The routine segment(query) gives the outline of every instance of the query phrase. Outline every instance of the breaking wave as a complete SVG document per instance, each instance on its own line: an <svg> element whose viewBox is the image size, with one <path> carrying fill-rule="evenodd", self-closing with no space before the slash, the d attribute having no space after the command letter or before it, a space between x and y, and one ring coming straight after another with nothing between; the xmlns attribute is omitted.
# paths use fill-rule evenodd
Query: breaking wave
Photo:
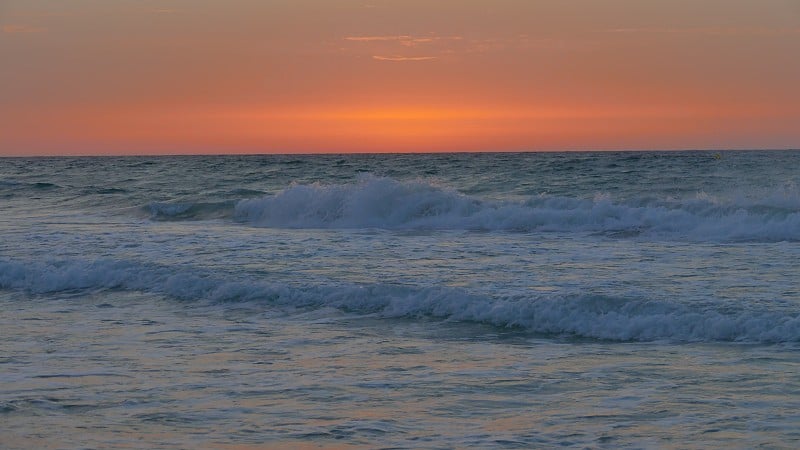
<svg viewBox="0 0 800 450"><path fill-rule="evenodd" d="M353 184L331 184L294 185L274 195L238 201L232 213L235 220L254 226L281 228L362 228L407 229L446 229L561 232L586 232L626 236L644 234L707 240L800 241L800 192L796 189L785 189L755 200L747 199L720 200L702 193L688 199L657 199L647 198L617 201L606 195L584 198L537 195L522 201L489 200L465 195L454 190L419 181L403 182L388 178L365 176Z"/></svg>
<svg viewBox="0 0 800 450"><path fill-rule="evenodd" d="M411 287L382 284L360 285L346 284L297 286L261 280L225 280L210 275L132 262L111 260L82 261L76 260L47 263L30 263L0 260L0 288L18 290L36 294L47 294L67 291L132 290L158 294L185 301L230 302L262 302L272 306L296 308L337 308L344 311L390 318L430 317L445 320L474 322L503 327L512 327L553 336L569 336L618 341L647 341L706 342L729 341L759 343L800 341L800 313L757 310L732 310L724 305L695 307L668 301L637 298L616 298L594 294L497 297L478 296L462 290L448 287Z"/></svg>

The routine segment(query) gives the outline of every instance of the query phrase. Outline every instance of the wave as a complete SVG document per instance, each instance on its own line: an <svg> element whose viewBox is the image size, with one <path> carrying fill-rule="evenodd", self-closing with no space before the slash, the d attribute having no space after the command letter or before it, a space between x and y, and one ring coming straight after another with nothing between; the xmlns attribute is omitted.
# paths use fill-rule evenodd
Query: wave
<svg viewBox="0 0 800 450"><path fill-rule="evenodd" d="M480 296L451 287L413 287L382 284L360 285L345 284L297 286L261 280L226 280L186 269L181 270L126 261L107 260L85 261L73 260L48 263L35 263L0 260L0 288L26 291L33 294L49 294L67 291L132 290L164 295L178 300L222 303L237 302L260 302L279 307L312 309L333 307L344 311L390 318L409 318L430 317L444 320L474 322L503 327L512 327L539 334L618 341L716 342L725 341L757 343L800 342L800 313L757 310L733 310L727 305L694 307L669 301L637 298L616 298L592 294L497 297Z"/></svg>
<svg viewBox="0 0 800 450"><path fill-rule="evenodd" d="M38 199L40 195L47 194L53 194L61 197L64 201L68 201L83 198L90 202L95 200L95 196L100 195L113 195L130 194L130 190L120 187L91 185L87 186L64 185L48 182L29 182L6 180L0 179L0 193L4 193L8 196L17 196Z"/></svg>
<svg viewBox="0 0 800 450"><path fill-rule="evenodd" d="M175 202L171 203L165 202L155 202L150 204L145 207L145 211L149 213L150 220L163 221L196 220L204 220L230 218L235 202L231 201L224 201L222 202Z"/></svg>
<svg viewBox="0 0 800 450"><path fill-rule="evenodd" d="M45 182L25 182L9 180L4 180L0 179L0 190L26 190L43 191L60 189L63 187L55 183Z"/></svg>
<svg viewBox="0 0 800 450"><path fill-rule="evenodd" d="M800 189L789 186L766 194L758 198L738 197L723 199L702 193L683 199L643 197L617 201L608 195L598 194L591 198L537 195L518 201L490 199L467 195L452 189L421 181L400 181L367 175L350 184L295 184L275 194L239 200L196 202L150 203L144 209L151 219L161 221L227 219L254 227L283 228L425 230L468 230L483 231L588 233L620 238L642 236L652 238L709 241L750 241L763 242L800 241Z"/></svg>
<svg viewBox="0 0 800 450"><path fill-rule="evenodd" d="M313 185L294 185L274 195L238 201L233 212L234 219L254 226L282 228L374 228L397 229L451 229L500 231L585 232L627 236L644 234L693 239L791 241L800 240L800 192L793 188L776 191L756 200L743 198L723 200L701 193L690 199L661 199L643 198L616 202L608 195L597 195L593 198L581 198L538 195L523 201L508 201L484 199L465 195L454 190L419 181L404 182L371 176L362 176L355 184Z"/></svg>
<svg viewBox="0 0 800 450"><path fill-rule="evenodd" d="M90 195L103 195L122 194L126 194L130 192L127 189L116 187L89 186L84 189L84 193Z"/></svg>

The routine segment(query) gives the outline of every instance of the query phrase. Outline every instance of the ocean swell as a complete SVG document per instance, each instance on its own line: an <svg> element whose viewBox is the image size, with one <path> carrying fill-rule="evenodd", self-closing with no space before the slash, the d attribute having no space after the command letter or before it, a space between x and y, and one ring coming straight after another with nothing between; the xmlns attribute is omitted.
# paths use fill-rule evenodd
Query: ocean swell
<svg viewBox="0 0 800 450"><path fill-rule="evenodd" d="M198 220L221 219L230 217L233 207L235 203L230 201L224 201L222 202L158 202L150 203L145 209L149 215L151 220L163 221Z"/></svg>
<svg viewBox="0 0 800 450"><path fill-rule="evenodd" d="M463 290L442 286L413 287L384 284L355 285L347 284L298 286L258 279L228 280L186 269L178 270L163 266L146 265L130 261L103 260L89 261L72 260L43 263L0 260L0 288L26 291L35 294L52 294L65 291L133 290L163 295L180 300L220 303L239 302L259 302L278 307L319 309L331 306L344 311L390 318L432 317L444 320L474 322L521 329L529 332L557 336L569 336L616 341L638 341L713 342L718 341L757 342L800 342L800 311L784 312L760 310L732 310L724 305L697 307L668 301L639 298L614 298L593 294L490 297L475 295Z"/></svg>

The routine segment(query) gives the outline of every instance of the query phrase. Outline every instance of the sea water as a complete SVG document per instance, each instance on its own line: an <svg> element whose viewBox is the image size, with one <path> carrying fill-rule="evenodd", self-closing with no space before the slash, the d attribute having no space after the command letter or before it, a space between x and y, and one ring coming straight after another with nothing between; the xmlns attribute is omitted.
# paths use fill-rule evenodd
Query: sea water
<svg viewBox="0 0 800 450"><path fill-rule="evenodd" d="M533 448L752 447L793 448L800 446L800 151L746 152L678 152L31 158L0 158L0 448Z"/></svg>

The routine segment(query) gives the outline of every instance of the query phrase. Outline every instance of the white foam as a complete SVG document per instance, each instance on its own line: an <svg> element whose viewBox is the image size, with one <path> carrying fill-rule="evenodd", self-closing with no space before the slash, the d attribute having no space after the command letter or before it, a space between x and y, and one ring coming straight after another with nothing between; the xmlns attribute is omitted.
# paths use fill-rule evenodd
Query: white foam
<svg viewBox="0 0 800 450"><path fill-rule="evenodd" d="M277 194L238 202L233 215L237 220L254 226L280 228L374 228L397 229L443 229L619 233L718 241L731 240L800 241L800 196L796 190L768 194L762 199L742 199L722 200L703 194L687 199L641 199L614 201L609 195L598 195L593 198L581 198L538 195L521 202L481 199L421 181L405 182L371 176L362 176L355 184L313 185L293 185Z"/></svg>
<svg viewBox="0 0 800 450"><path fill-rule="evenodd" d="M524 296L496 298L474 295L462 290L443 287L404 287L392 285L354 285L350 284L297 286L261 280L226 280L184 270L111 260L35 263L0 260L0 288L21 290L37 294L56 293L62 291L115 289L144 291L182 300L213 302L262 302L272 306L314 309L332 307L351 312L376 314L385 317L434 317L447 320L476 322L505 327L519 327L530 332L624 341L650 341L654 340L693 341L800 342L800 311L784 312L753 310L732 311L729 305L694 307L685 304L636 298L611 298L592 294Z"/></svg>

